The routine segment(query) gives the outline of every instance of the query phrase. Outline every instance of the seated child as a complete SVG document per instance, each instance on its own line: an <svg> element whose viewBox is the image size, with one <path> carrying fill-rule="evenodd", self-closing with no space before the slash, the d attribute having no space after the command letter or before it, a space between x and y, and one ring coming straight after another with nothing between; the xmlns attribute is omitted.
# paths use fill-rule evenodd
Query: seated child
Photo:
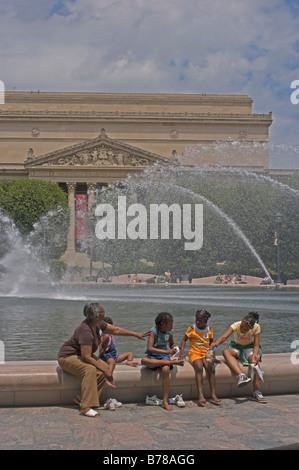
<svg viewBox="0 0 299 470"><path fill-rule="evenodd" d="M168 411L172 411L172 408L168 405L168 400L170 380L170 371L174 365L178 365L183 366L185 362L181 359L171 359L170 355L174 355L177 351L176 347L174 347L173 330L173 318L171 314L166 312L160 312L155 319L155 326L151 328L147 348L147 356L141 359L141 364L153 370L161 367L162 375L162 388L163 392L162 407Z"/></svg>
<svg viewBox="0 0 299 470"><path fill-rule="evenodd" d="M205 406L206 400L203 394L203 368L205 368L209 382L211 393L211 404L220 405L221 400L217 399L216 392L215 367L215 363L218 362L215 357L215 353L212 354L211 360L208 360L207 353L209 354L209 347L213 340L213 330L209 327L208 322L211 314L202 308L196 312L194 324L188 328L181 342L181 358L184 359L184 351L187 340L190 340L190 346L188 355L189 361L193 367L195 374L196 383L198 392L198 406Z"/></svg>
<svg viewBox="0 0 299 470"><path fill-rule="evenodd" d="M262 349L260 345L260 338L261 328L259 324L259 314L256 312L250 312L244 316L242 320L232 324L225 333L216 340L210 347L216 347L223 343L229 336L233 335L233 339L230 343L228 348L224 349L222 353L228 366L237 376L237 383L238 387L246 386L252 379L243 373L240 363L245 366L252 366L251 375L253 375L253 379L252 383L253 387L253 399L261 403L267 403L266 399L262 394L260 390L261 381L263 381L263 373L259 366L262 356Z"/></svg>
<svg viewBox="0 0 299 470"><path fill-rule="evenodd" d="M105 334L101 334L101 340L99 348L99 357L108 364L112 377L115 367L115 363L120 363L126 360L126 365L134 367L138 366L138 362L133 361L133 353L129 352L118 354L114 340L113 335ZM113 325L113 320L109 317L105 317L104 320L107 323ZM111 386L115 387L114 381L107 381L106 383Z"/></svg>

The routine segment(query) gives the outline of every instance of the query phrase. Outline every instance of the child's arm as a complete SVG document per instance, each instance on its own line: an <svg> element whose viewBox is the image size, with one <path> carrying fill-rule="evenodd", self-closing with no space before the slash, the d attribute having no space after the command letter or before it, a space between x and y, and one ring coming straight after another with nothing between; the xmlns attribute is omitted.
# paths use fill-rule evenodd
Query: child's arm
<svg viewBox="0 0 299 470"><path fill-rule="evenodd" d="M218 363L220 363L220 361L216 359L216 354L214 349L212 352L212 361L217 364ZM214 341L214 339L212 338L210 338L209 347L210 350L215 347L216 348Z"/></svg>
<svg viewBox="0 0 299 470"><path fill-rule="evenodd" d="M160 354L174 354L175 350L174 348L165 350L163 349L159 349L154 347L154 335L151 331L148 339L147 350L149 353ZM173 339L172 340L173 342Z"/></svg>
<svg viewBox="0 0 299 470"><path fill-rule="evenodd" d="M211 343L209 349L212 349L213 347L217 347L225 341L233 332L233 331L232 327L229 327L227 331L214 342Z"/></svg>
<svg viewBox="0 0 299 470"><path fill-rule="evenodd" d="M185 354L184 352L186 343L188 340L189 339L187 335L185 334L180 344L180 359L185 359Z"/></svg>
<svg viewBox="0 0 299 470"><path fill-rule="evenodd" d="M253 364L257 365L259 359L258 355L259 353L260 335L259 333L254 336L254 342L253 353L252 360Z"/></svg>
<svg viewBox="0 0 299 470"><path fill-rule="evenodd" d="M170 348L172 348L173 350L174 345L174 341L173 336L170 336L169 339L168 343Z"/></svg>

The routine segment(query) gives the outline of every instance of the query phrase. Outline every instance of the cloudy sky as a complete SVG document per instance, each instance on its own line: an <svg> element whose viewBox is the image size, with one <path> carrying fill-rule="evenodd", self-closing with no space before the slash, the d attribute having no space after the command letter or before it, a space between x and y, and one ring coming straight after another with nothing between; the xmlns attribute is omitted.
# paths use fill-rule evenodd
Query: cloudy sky
<svg viewBox="0 0 299 470"><path fill-rule="evenodd" d="M299 104L291 104L291 93L295 101L299 101L299 0L8 0L0 0L0 79L4 82L6 91L28 91L32 90L51 91L194 93L237 94L249 95L254 101L253 112L262 113L272 112L274 121L270 129L271 157L270 163L272 168L299 168ZM296 89L291 89L291 83L297 79L298 85Z"/></svg>

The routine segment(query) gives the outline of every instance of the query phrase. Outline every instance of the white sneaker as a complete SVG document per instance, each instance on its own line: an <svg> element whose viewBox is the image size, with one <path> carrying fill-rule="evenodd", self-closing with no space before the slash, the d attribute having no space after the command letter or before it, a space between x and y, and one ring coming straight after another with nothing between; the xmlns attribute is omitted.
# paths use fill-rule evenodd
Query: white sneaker
<svg viewBox="0 0 299 470"><path fill-rule="evenodd" d="M148 405L161 406L163 402L161 399L160 399L155 395L151 396L153 397L146 396L146 401L144 402Z"/></svg>
<svg viewBox="0 0 299 470"><path fill-rule="evenodd" d="M115 405L113 399L111 399L111 398L107 400L104 405L104 409L111 410L115 410Z"/></svg>
<svg viewBox="0 0 299 470"><path fill-rule="evenodd" d="M112 399L112 401L114 404L115 408L118 408L122 406L122 402L117 401L116 399Z"/></svg>
<svg viewBox="0 0 299 470"><path fill-rule="evenodd" d="M182 395L176 395L174 398L174 404L179 407L185 407L185 403L184 403Z"/></svg>
<svg viewBox="0 0 299 470"><path fill-rule="evenodd" d="M264 397L260 391L256 390L257 391L253 392L252 397L254 400L260 403L267 403L267 401L265 397Z"/></svg>
<svg viewBox="0 0 299 470"><path fill-rule="evenodd" d="M240 375L239 373L237 385L238 387L246 385L247 383L251 381L251 378L247 377L245 374L241 373Z"/></svg>

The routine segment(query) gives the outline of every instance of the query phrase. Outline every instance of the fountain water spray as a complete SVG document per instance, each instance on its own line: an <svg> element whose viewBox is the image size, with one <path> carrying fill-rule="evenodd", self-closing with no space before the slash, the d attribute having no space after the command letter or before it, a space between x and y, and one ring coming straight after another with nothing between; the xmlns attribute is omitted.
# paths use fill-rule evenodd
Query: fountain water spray
<svg viewBox="0 0 299 470"><path fill-rule="evenodd" d="M224 212L215 204L204 196L189 189L178 185L177 183L173 181L173 176L178 174L183 169L176 167L169 167L170 172L165 173L165 168L160 168L163 174L163 178L159 181L159 174L157 175L156 170L149 170L145 171L146 177L144 181L145 186L150 185L152 189L162 190L166 195L171 190L175 189L180 194L188 195L194 200L200 200L207 204L207 206L215 213L225 220L228 224L249 249L253 256L254 256L266 275L270 280L272 284L274 283L269 272L261 258L246 236L237 224ZM128 181L131 191L133 191L138 187L142 187L140 180L140 176L136 176L136 180L132 176ZM155 181L148 181L150 174L155 175ZM165 183L165 178L169 182Z"/></svg>
<svg viewBox="0 0 299 470"><path fill-rule="evenodd" d="M66 219L64 209L60 207L43 215L34 225L34 229L28 236L23 236L13 221L0 210L0 225L1 229L0 242L0 247L5 248L5 253L0 260L1 275L0 292L5 295L17 295L21 293L27 294L28 286L43 282L47 284L52 284L49 267L47 261L55 250L55 246L61 245L65 236L65 231L67 227L64 223ZM56 220L56 231L53 227L53 220ZM57 225L61 227L61 231L57 230Z"/></svg>
<svg viewBox="0 0 299 470"><path fill-rule="evenodd" d="M44 278L45 269L44 265L38 258L32 245L26 242L15 225L9 217L0 212L1 238L1 245L5 246L6 254L1 258L0 262L3 272L0 287L2 293L6 295L14 295L24 283L30 280L34 282L40 279L42 274Z"/></svg>

